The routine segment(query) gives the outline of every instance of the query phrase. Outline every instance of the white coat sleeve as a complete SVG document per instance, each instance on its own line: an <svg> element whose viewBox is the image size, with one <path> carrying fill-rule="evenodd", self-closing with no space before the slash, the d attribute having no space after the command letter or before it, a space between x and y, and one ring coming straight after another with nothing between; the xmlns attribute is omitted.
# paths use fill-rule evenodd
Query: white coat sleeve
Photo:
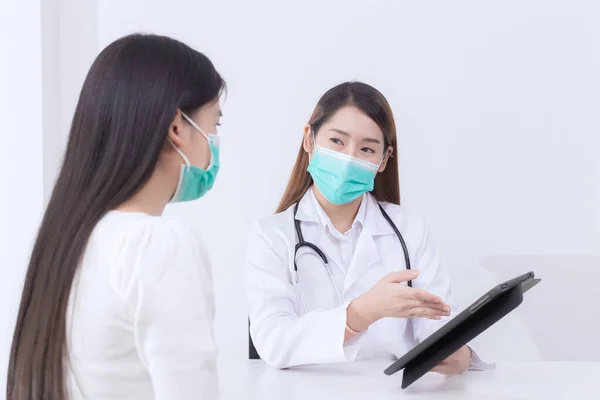
<svg viewBox="0 0 600 400"><path fill-rule="evenodd" d="M131 317L134 337L139 356L152 381L156 400L214 399L219 397L216 363L217 354L212 327L214 312L212 293L212 278L209 259L192 238L193 234L174 221L161 220L145 222L128 235L121 251L121 257L125 262L114 280Z"/></svg>
<svg viewBox="0 0 600 400"><path fill-rule="evenodd" d="M440 297L451 306L451 315L440 320L432 320L425 318L412 318L414 336L417 342L421 342L462 311L452 302L450 279L442 264L435 244L425 224L424 220L420 220L419 225L422 239L412 268L420 271L419 277L413 282L413 286L423 289ZM481 360L478 354L473 349L472 365L472 369L486 369L493 368L494 364L488 364Z"/></svg>
<svg viewBox="0 0 600 400"><path fill-rule="evenodd" d="M296 288L293 284L289 271L287 250L282 239L275 250L258 223L251 234L247 256L247 268L246 272L251 336L254 344L261 358L269 365L276 368L287 368L302 365L349 361L355 359L361 342L359 337L344 344L347 303L332 309L310 311L305 315L299 316L296 311L299 301Z"/></svg>

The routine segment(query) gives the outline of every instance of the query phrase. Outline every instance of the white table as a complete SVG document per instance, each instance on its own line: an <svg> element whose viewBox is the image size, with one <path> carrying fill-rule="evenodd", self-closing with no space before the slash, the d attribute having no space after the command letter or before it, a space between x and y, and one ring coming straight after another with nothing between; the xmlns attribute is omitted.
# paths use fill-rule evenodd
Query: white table
<svg viewBox="0 0 600 400"><path fill-rule="evenodd" d="M261 361L247 361L219 364L221 391L224 399L296 400L349 399L375 400L394 399L475 399L480 400L503 399L566 399L571 400L600 399L600 363L562 362L524 363L498 363L496 370L481 372L472 371L456 377L447 378L435 373L428 373L408 388L401 389L402 372L392 376L383 375L383 371L390 363L386 361L359 361L352 363L321 365L279 371L269 368Z"/></svg>

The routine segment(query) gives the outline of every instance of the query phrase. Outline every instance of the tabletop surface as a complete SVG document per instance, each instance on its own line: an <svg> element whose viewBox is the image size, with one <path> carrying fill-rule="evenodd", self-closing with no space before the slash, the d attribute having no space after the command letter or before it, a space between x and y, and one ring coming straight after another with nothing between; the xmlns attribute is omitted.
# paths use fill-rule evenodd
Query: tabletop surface
<svg viewBox="0 0 600 400"><path fill-rule="evenodd" d="M445 399L476 399L480 400L503 399L600 399L600 362L542 362L520 363L498 363L497 369L489 371L470 371L460 376L448 378L434 373L427 374L406 389L401 389L402 372L387 377L382 371L391 363L387 361L358 361L351 363L310 366L279 371L269 368L260 360L236 362L219 365L221 393L224 399L276 399L281 400L308 399L312 400L329 399Z"/></svg>

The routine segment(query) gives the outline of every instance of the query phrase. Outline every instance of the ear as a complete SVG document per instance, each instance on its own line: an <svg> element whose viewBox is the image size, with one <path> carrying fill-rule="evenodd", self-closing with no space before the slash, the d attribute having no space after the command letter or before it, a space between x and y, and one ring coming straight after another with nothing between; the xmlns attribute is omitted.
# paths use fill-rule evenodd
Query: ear
<svg viewBox="0 0 600 400"><path fill-rule="evenodd" d="M303 148L308 154L312 153L314 145L313 140L312 130L310 124L307 124L304 128Z"/></svg>
<svg viewBox="0 0 600 400"><path fill-rule="evenodd" d="M393 148L392 146L388 146L388 147L385 154L380 166L378 172L383 172L385 169L388 161L390 157L393 157Z"/></svg>
<svg viewBox="0 0 600 400"><path fill-rule="evenodd" d="M177 110L173 120L170 125L168 132L167 137L176 147L181 148L183 144L183 139L182 135L183 131L183 127L185 122L179 110Z"/></svg>

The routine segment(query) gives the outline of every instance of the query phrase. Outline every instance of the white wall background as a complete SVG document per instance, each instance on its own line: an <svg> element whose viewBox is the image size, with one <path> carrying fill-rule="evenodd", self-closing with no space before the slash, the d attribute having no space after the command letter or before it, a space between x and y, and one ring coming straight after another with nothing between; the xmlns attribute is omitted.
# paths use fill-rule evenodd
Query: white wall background
<svg viewBox="0 0 600 400"><path fill-rule="evenodd" d="M59 121L54 121L54 145L64 140L81 83L95 54L117 37L138 31L168 34L209 55L229 84L222 130L222 169L214 191L200 202L171 208L168 214L192 220L212 251L217 301L216 330L223 358L247 357L247 329L243 279L245 243L252 221L273 211L285 186L301 139L302 129L321 94L331 86L352 78L372 84L386 95L395 112L399 131L401 183L404 204L426 215L453 279L455 297L466 305L495 282L532 269L545 281L530 292L525 305L481 337L480 344L488 357L498 360L569 359L600 359L600 350L589 350L600 331L591 283L600 281L600 123L596 115L600 105L600 4L592 0L447 1L355 0L284 2L274 0L201 2L189 0L96 0L82 5L72 0L54 0L59 14L55 46L60 50L56 60L44 62L44 71L54 67L58 75ZM24 185L14 166L32 161L7 145L0 160L3 189L2 233L16 239L11 226L20 226L20 247L8 246L6 236L2 236L2 266L10 264L10 283L21 279L32 222L21 218L33 219L41 207L36 184L26 186L38 200L24 206L17 186ZM14 119L23 109L1 89L3 119L15 124L8 138L28 138L27 146L40 146L31 132L32 118L39 140L39 92L39 62L35 53L26 55L33 58L27 68L2 62L1 83L23 96L22 82L32 85L26 119ZM45 184L55 175L60 155L44 138ZM30 48L39 52L39 25L22 40L31 37ZM9 0L12 7L25 7L24 3ZM35 25L33 18L21 17L28 24ZM40 170L32 169L32 179Z"/></svg>
<svg viewBox="0 0 600 400"><path fill-rule="evenodd" d="M22 279L32 242L43 207L42 124L42 76L41 9L39 1L27 0L3 0L0 4L0 80L0 118L3 128L2 142L0 148L0 332L0 399L4 395L6 367L16 312L18 306Z"/></svg>

